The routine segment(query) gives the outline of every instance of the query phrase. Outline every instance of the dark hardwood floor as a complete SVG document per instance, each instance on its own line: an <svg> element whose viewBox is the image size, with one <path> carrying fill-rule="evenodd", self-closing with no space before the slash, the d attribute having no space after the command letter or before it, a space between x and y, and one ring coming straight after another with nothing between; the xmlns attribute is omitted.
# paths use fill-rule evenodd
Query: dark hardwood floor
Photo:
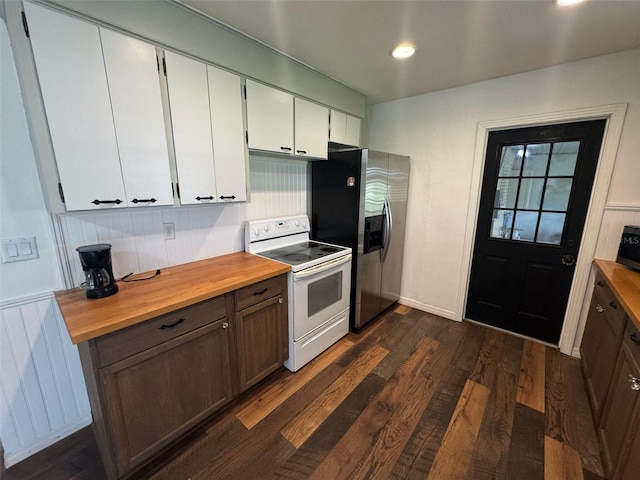
<svg viewBox="0 0 640 480"><path fill-rule="evenodd" d="M579 361L542 345L470 323L453 322L400 305L357 334L351 333L296 374L281 370L205 424L133 478L160 480L249 479L422 479L595 480L603 477L599 446L594 431ZM105 477L92 432L88 428L5 471L2 479L99 480Z"/></svg>

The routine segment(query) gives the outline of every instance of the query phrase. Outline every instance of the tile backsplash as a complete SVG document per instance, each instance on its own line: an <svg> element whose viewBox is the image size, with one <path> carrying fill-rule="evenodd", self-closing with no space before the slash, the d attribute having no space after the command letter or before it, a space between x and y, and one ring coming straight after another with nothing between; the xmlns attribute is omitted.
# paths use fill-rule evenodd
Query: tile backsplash
<svg viewBox="0 0 640 480"><path fill-rule="evenodd" d="M65 214L56 216L55 221L67 287L79 286L84 279L78 255L75 250L78 246L99 243L111 243L114 275L118 278L131 272L138 273L244 250L244 221L251 219L307 213L307 163L302 161L256 156L250 158L250 201L246 203L220 205L216 204L180 207L164 207ZM175 239L165 240L162 229L163 223L173 223L175 227Z"/></svg>

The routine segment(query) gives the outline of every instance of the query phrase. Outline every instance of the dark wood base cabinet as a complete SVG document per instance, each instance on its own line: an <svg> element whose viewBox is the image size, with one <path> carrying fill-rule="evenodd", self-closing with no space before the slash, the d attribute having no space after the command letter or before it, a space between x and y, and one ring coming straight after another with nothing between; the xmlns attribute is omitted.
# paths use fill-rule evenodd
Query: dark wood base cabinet
<svg viewBox="0 0 640 480"><path fill-rule="evenodd" d="M603 457L609 480L628 480L640 478L640 333L600 274L598 274L581 346L581 353L587 388L591 401L594 418L603 448Z"/></svg>
<svg viewBox="0 0 640 480"><path fill-rule="evenodd" d="M105 468L110 479L127 477L243 391L279 368L287 358L287 281L284 275L173 312L80 344L81 357L90 398L96 433Z"/></svg>

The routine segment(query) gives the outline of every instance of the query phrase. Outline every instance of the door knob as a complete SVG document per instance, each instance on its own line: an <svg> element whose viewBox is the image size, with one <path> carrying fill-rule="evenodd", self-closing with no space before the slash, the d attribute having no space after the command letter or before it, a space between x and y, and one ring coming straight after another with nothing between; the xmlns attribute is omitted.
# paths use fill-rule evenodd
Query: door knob
<svg viewBox="0 0 640 480"><path fill-rule="evenodd" d="M568 267L575 265L575 263L576 261L574 256L569 254L566 254L562 256L562 264Z"/></svg>

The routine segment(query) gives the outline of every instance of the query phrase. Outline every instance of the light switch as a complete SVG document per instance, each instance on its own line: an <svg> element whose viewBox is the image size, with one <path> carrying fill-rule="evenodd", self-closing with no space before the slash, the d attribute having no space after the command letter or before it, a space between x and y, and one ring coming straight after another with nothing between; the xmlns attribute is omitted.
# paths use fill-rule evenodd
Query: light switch
<svg viewBox="0 0 640 480"><path fill-rule="evenodd" d="M7 255L12 258L20 256L19 255L19 254L17 246L15 243L11 243L7 245Z"/></svg>
<svg viewBox="0 0 640 480"><path fill-rule="evenodd" d="M16 237L14 238L5 238L1 240L2 246L2 259L3 263L9 263L30 260L39 258L39 256L35 237Z"/></svg>

